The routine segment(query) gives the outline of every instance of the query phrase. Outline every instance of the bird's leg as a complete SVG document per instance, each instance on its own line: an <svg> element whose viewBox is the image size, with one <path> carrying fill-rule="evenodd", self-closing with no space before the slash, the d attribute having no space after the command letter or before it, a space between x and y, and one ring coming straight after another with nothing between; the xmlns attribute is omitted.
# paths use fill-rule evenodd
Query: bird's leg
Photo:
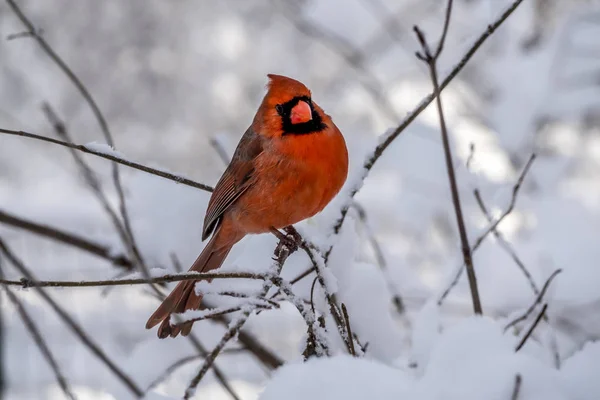
<svg viewBox="0 0 600 400"><path fill-rule="evenodd" d="M302 240L300 236L294 228L290 226L284 228L287 234L284 234L277 229L273 227L270 228L270 231L279 239L281 244L285 245L289 250L290 254L296 251L299 247L302 242ZM295 234L287 229L291 227L291 228Z"/></svg>
<svg viewBox="0 0 600 400"><path fill-rule="evenodd" d="M286 233L288 237L292 237L298 246L302 245L303 241L304 241L302 237L294 227L293 225L290 225L283 228L283 229Z"/></svg>

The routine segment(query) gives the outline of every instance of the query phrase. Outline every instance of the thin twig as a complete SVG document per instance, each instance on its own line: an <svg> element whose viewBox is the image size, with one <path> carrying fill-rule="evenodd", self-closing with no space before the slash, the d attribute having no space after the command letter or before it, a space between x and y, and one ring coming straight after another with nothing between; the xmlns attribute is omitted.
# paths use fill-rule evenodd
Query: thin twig
<svg viewBox="0 0 600 400"><path fill-rule="evenodd" d="M494 227L492 232L500 245L509 255L522 272L529 284L536 297L539 293L539 290L531 274L525 265L518 256L508 241L505 239L503 234ZM479 206L489 223L494 224L493 218L487 209L478 189L474 189L474 195Z"/></svg>
<svg viewBox="0 0 600 400"><path fill-rule="evenodd" d="M225 166L228 166L230 162L230 158L227 153L222 144L216 137L214 137L210 139L210 143L221 160Z"/></svg>
<svg viewBox="0 0 600 400"><path fill-rule="evenodd" d="M517 352L521 349L532 334L535 329L544 316L546 312L548 306L547 302L546 304L544 304L540 312L524 336L516 347L514 352Z"/></svg>
<svg viewBox="0 0 600 400"><path fill-rule="evenodd" d="M524 0L514 0L495 21L487 26L485 31L480 34L480 35L446 77L439 85L440 92L444 90L461 71L476 53L483 44L507 19L518 7ZM394 141L429 105L436 98L436 94L434 91L424 98L393 131L380 138L380 143L366 159L363 166L365 171L364 175L365 179L367 175L385 151ZM347 214L350 203L347 203L341 210L340 216L334 225L333 230L335 234L339 233ZM356 194L362 186L362 182L351 189L350 198L351 200Z"/></svg>
<svg viewBox="0 0 600 400"><path fill-rule="evenodd" d="M234 272L218 272L208 273L189 272L182 274L167 274L162 276L149 278L114 279L104 280L80 281L43 281L33 280L27 277L22 278L19 280L12 280L0 279L0 284L6 285L19 286L24 288L37 287L90 287L113 286L135 285L183 281L187 280L214 279L247 279L268 280L268 276L256 273Z"/></svg>
<svg viewBox="0 0 600 400"><path fill-rule="evenodd" d="M521 322L526 320L533 312L537 306L542 302L543 298L551 283L558 274L562 272L562 269L557 269L550 275L544 284L541 290L534 301L526 311L520 316L516 318L505 326L504 329L505 332L512 327Z"/></svg>
<svg viewBox="0 0 600 400"><path fill-rule="evenodd" d="M272 307L261 304L249 304L251 305L242 306L235 306L227 308L219 308L203 311L201 316L195 317L190 318L181 316L181 314L172 314L174 321L171 323L176 326L190 322L196 322L217 317L226 315L245 310L249 306L250 306L256 309L272 309Z"/></svg>
<svg viewBox="0 0 600 400"><path fill-rule="evenodd" d="M74 85L89 106L93 114L99 125L104 138L107 144L113 148L115 148L114 140L109 128L108 123L95 100L88 89L74 72L47 42L24 13L13 0L7 0L9 5L17 16L26 27L31 35L50 58L60 69ZM112 175L113 181L119 200L119 209L123 222L124 230L131 247L139 261L141 270L147 271L147 270L135 243L127 208L124 192L117 163L112 163Z"/></svg>
<svg viewBox="0 0 600 400"><path fill-rule="evenodd" d="M346 346L349 353L351 352L351 346L349 342L352 338L348 338L345 325L334 293L332 293L327 284L324 276L325 272L324 268L328 268L323 260L320 264L317 260L318 256L313 253L312 249L303 242L300 246L308 256L315 269L318 281L324 292L325 298L329 306L329 309L338 331Z"/></svg>
<svg viewBox="0 0 600 400"><path fill-rule="evenodd" d="M515 381L513 390L511 398L511 400L518 400L519 395L522 382L522 376L519 374L518 373L515 377Z"/></svg>
<svg viewBox="0 0 600 400"><path fill-rule="evenodd" d="M311 298L310 307L306 307L303 300L300 300L293 292L291 285L283 280L280 276L272 276L273 283L278 286L283 294L285 299L293 304L305 321L307 328L307 337L306 346L303 355L305 360L313 356L330 355L329 350L329 346L324 341L326 329L324 319L318 321L312 300L312 293ZM324 334L317 334L317 330L322 330ZM317 278L314 279L316 283Z"/></svg>
<svg viewBox="0 0 600 400"><path fill-rule="evenodd" d="M532 154L529 159L515 184L512 189L512 193L511 200L508 207L506 209L496 221L488 227L484 233L482 233L474 243L472 249L472 254L476 251L491 232L493 232L506 217L511 214L515 207L518 194L526 176L532 164L536 157L536 155ZM464 262L457 271L455 276L449 285L439 298L438 305L442 304L453 288L457 285L464 270Z"/></svg>
<svg viewBox="0 0 600 400"><path fill-rule="evenodd" d="M61 319L85 345L89 348L91 352L105 364L133 394L137 398L143 397L143 392L124 371L120 369L118 365L108 357L100 347L94 342L74 319L64 310L40 287L34 287L38 293L58 315ZM11 263L31 282L35 282L35 279L31 273L19 259L14 254L9 248L4 241L0 237L0 249Z"/></svg>
<svg viewBox="0 0 600 400"><path fill-rule="evenodd" d="M190 399L194 394L198 385L211 367L217 357L231 339L235 337L253 312L253 308L251 306L229 324L229 328L216 346L207 356L202 366L198 372L193 378L187 388L184 395L184 399ZM275 272L272 276L279 276L285 262L291 253L289 249L280 241L275 250L275 263L274 268ZM273 284L273 280L264 283L260 296L265 297Z"/></svg>
<svg viewBox="0 0 600 400"><path fill-rule="evenodd" d="M4 287L5 291L11 303L13 304L25 326L31 335L36 345L50 366L59 385L67 398L74 400L76 399L69 384L61 370L50 349L32 318L26 310L17 296L8 287Z"/></svg>
<svg viewBox="0 0 600 400"><path fill-rule="evenodd" d="M156 169L131 161L125 159L118 156L113 153L107 153L88 148L84 145L70 143L55 139L23 131L18 131L0 128L0 133L24 137L32 139L39 140L61 146L74 149L85 153L94 155L138 170L170 180L188 186L209 192L214 190L211 186L196 182L183 176L170 173L163 170Z"/></svg>
<svg viewBox="0 0 600 400"><path fill-rule="evenodd" d="M447 4L445 24L437 50L432 54L423 32L416 25L414 29L423 50L416 56L428 65L436 99L436 102L440 124L442 140L445 157L446 166L456 218L460 238L463 257L467 272L474 310L475 314L482 314L482 309L472 256L465 225L455 173L453 162L452 153L442 106L441 95L441 91L438 79L437 64L438 58L442 51L448 28L451 14L453 1L448 0Z"/></svg>
<svg viewBox="0 0 600 400"><path fill-rule="evenodd" d="M217 380L225 390L230 395L232 399L237 400L241 400L238 395L231 386L229 382L220 368L219 368L215 362L212 366L213 371ZM206 357L208 353L207 349L193 333L188 336L189 340L196 349L201 357Z"/></svg>
<svg viewBox="0 0 600 400"><path fill-rule="evenodd" d="M344 319L346 324L346 328L348 337L348 339L350 346L350 354L354 356L356 356L357 355L355 350L354 341L351 328L349 316L346 307L344 303L343 302L341 306Z"/></svg>
<svg viewBox="0 0 600 400"><path fill-rule="evenodd" d="M0 222L4 222L10 225L25 229L37 234L60 241L65 244L74 246L76 248L97 255L117 264L132 267L132 262L124 255L117 255L111 258L112 253L110 249L97 243L84 239L78 237L53 227L37 224L30 221L24 220L5 213L0 213ZM277 356L263 345L252 335L246 332L240 332L238 336L240 341L255 357L269 369L275 369L282 365L283 361ZM0 282L6 284L23 286L23 281L10 281ZM221 324L228 325L228 321L222 317L218 317L214 319ZM131 284L145 284L150 283L146 280L141 279ZM59 281L47 283L50 286L63 284ZM32 283L25 278L25 284L28 285ZM129 284L123 281L123 285Z"/></svg>
<svg viewBox="0 0 600 400"><path fill-rule="evenodd" d="M75 234L64 231L54 227L37 223L8 213L0 209L0 222L17 228L23 229L30 232L59 242L68 245L75 247L102 258L117 266L126 268L128 270L132 270L132 264L125 254L115 254L110 247L98 244Z"/></svg>
<svg viewBox="0 0 600 400"><path fill-rule="evenodd" d="M139 252L134 238L127 229L124 222L119 217L111 205L106 195L102 189L100 182L97 176L91 168L85 161L79 152L71 147L70 152L76 164L81 171L88 186L104 209L123 244L129 251L131 259L134 259L145 276L149 276L147 268ZM58 116L49 103L43 103L42 109L52 127L59 138L69 143L74 143L64 123Z"/></svg>
<svg viewBox="0 0 600 400"><path fill-rule="evenodd" d="M189 363L200 359L204 357L200 355L194 355L192 356L188 356L180 359L176 361L170 365L156 378L147 386L146 392L149 392L155 388L160 384L169 378L176 370Z"/></svg>

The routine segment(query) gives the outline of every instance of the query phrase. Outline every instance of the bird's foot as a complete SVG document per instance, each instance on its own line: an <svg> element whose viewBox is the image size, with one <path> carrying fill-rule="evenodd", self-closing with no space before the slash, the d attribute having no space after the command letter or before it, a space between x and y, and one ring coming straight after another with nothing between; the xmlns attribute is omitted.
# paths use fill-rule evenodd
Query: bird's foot
<svg viewBox="0 0 600 400"><path fill-rule="evenodd" d="M283 245L287 247L290 253L290 254L298 250L298 248L303 244L303 240L299 233L295 229L292 225L283 228L286 233L284 234L277 229L273 228L270 229L273 234L279 239L281 245Z"/></svg>

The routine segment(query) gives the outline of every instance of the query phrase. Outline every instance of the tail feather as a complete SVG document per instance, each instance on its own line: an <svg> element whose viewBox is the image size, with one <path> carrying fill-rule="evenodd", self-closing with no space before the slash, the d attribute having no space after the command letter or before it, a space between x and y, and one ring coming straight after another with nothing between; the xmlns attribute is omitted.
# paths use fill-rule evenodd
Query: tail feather
<svg viewBox="0 0 600 400"><path fill-rule="evenodd" d="M158 334L158 338L175 337L181 332L185 337L189 334L192 328L193 322L188 322L177 325L172 325L170 321L170 317L172 313L181 313L187 310L194 310L199 308L202 300L202 296L195 293L195 283L199 281L181 281L173 290L150 317L146 324L146 329L150 329L160 323ZM206 272L213 270L220 267L234 244L229 244L217 246L218 231L203 250L191 267L189 271Z"/></svg>

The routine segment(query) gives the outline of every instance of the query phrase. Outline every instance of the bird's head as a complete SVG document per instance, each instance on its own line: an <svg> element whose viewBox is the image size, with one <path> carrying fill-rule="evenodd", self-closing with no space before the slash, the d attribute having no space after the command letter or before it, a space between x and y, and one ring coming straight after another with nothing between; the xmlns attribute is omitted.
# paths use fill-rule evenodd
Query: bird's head
<svg viewBox="0 0 600 400"><path fill-rule="evenodd" d="M279 75L269 74L268 90L256 115L253 126L255 131L268 137L279 137L289 135L302 135L320 132L326 128L328 117L319 106L312 101L310 90L302 83L293 79Z"/></svg>

